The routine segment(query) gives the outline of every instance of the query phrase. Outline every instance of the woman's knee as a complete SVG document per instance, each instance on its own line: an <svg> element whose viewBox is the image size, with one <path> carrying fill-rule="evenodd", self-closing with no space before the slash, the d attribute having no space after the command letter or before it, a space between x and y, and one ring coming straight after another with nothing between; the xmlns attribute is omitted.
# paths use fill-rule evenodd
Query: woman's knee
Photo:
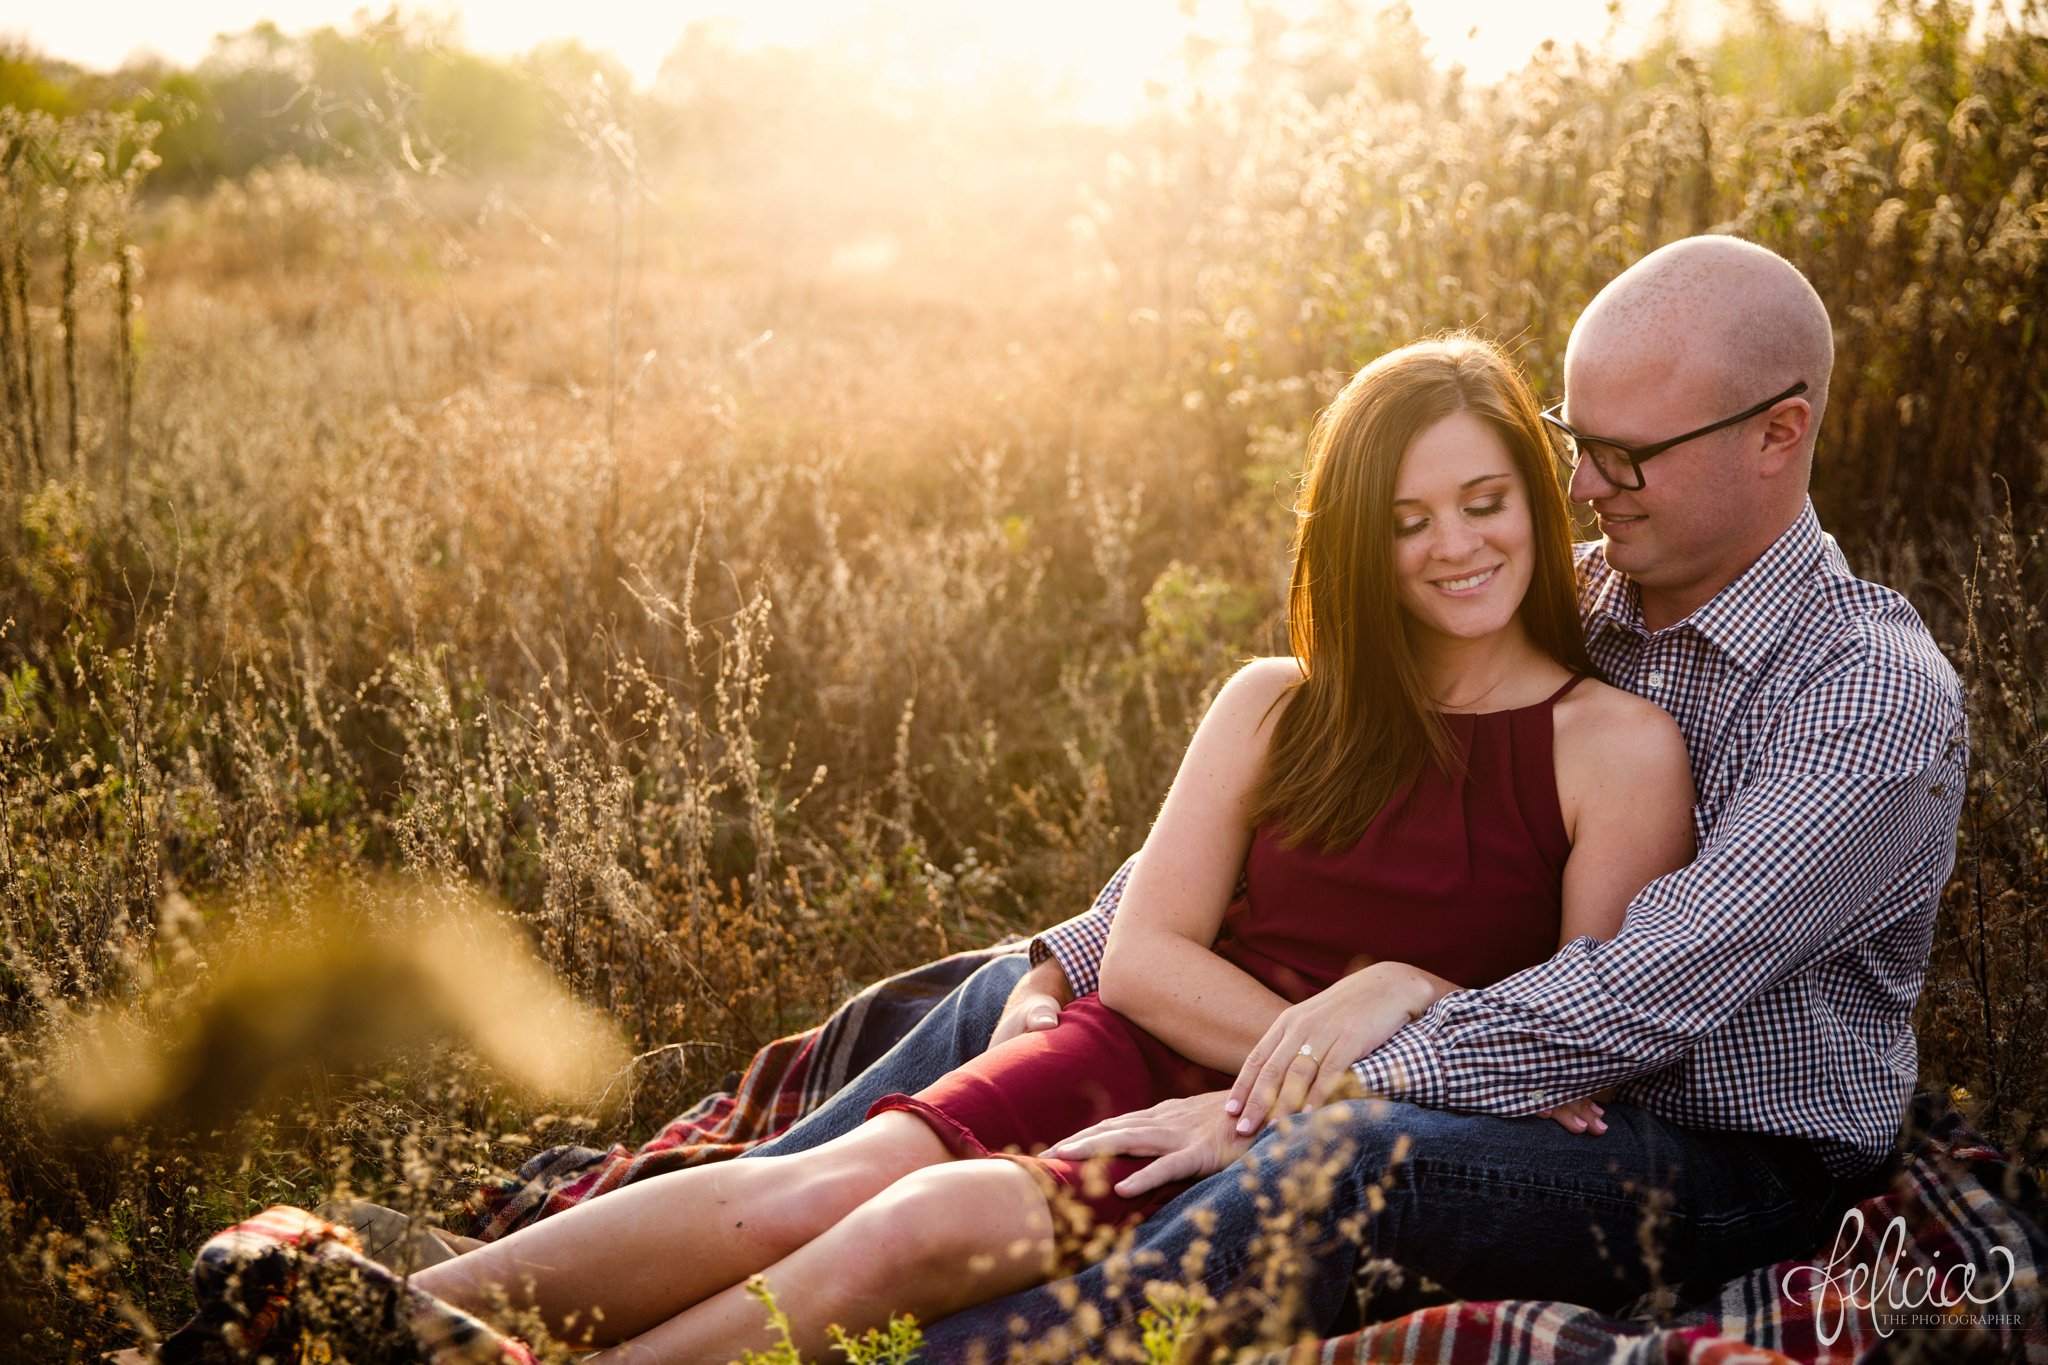
<svg viewBox="0 0 2048 1365"><path fill-rule="evenodd" d="M1008 1161L992 1159L956 1162L920 1170L897 1181L847 1218L835 1234L857 1258L872 1290L930 1278L974 1280L1043 1276L1052 1269L1052 1221L1038 1186L1023 1169Z"/></svg>
<svg viewBox="0 0 2048 1365"><path fill-rule="evenodd" d="M757 1162L768 1195L739 1213L772 1237L778 1227L797 1243L812 1238L910 1174L950 1160L950 1153L929 1126L912 1114L894 1111L875 1116L850 1133L810 1151Z"/></svg>

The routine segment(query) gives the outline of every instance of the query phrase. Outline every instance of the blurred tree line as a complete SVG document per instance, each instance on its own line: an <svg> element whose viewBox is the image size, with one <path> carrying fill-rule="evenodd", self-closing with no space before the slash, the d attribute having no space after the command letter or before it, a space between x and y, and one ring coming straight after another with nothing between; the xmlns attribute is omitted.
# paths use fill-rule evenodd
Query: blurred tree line
<svg viewBox="0 0 2048 1365"><path fill-rule="evenodd" d="M290 35L269 21L216 38L209 54L189 70L151 57L139 57L108 74L39 55L20 41L0 45L0 105L61 118L91 112L123 113L159 126L153 184L163 190L194 190L287 158L315 167L337 166L384 151L423 169L446 162L470 169L501 170L542 164L574 145L557 112L564 96L600 77L621 92L631 85L618 61L569 39L551 43L515 59L496 59L463 48L450 22L392 8L379 17L366 12L346 31L330 26Z"/></svg>
<svg viewBox="0 0 2048 1365"><path fill-rule="evenodd" d="M1819 488L1825 509L1918 522L1984 509L1996 483L2031 510L2048 479L2042 253L2048 241L2048 47L2035 2L1976 31L1963 0L1883 0L1872 28L1848 34L1745 0L1709 47L1688 50L1670 9L1645 50L1625 55L1548 47L1492 88L1432 61L1408 8L1371 0L1255 1L1240 10L1190 9L1183 50L1123 127L1085 126L1059 98L1021 78L968 92L906 88L882 46L740 47L717 25L692 25L650 92L635 92L615 61L567 41L504 60L465 51L448 23L395 10L292 36L267 23L227 36L191 71L140 60L110 75L0 49L0 113L14 205L0 233L14 248L15 348L30 335L34 248L68 263L101 237L119 261L124 215L82 213L62 183L91 162L127 196L138 189L195 190L277 163L404 175L591 172L591 149L635 141L635 171L698 250L779 263L872 246L882 259L1043 262L1073 222L1115 324L1186 400L1213 411L1219 473L1272 432L1291 432L1363 360L1437 327L1476 325L1515 340L1537 385L1554 396L1568 323L1598 286L1647 250L1684 233L1731 231L1775 247L1804 268L1834 312L1841 355ZM130 130L112 160L61 151L105 136L111 118ZM15 392L35 388L24 361Z"/></svg>

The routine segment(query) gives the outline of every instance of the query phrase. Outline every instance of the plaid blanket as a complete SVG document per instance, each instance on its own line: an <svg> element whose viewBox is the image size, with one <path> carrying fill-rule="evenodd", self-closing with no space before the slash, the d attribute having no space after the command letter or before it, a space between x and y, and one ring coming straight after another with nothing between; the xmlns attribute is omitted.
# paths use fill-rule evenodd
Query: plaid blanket
<svg viewBox="0 0 2048 1365"><path fill-rule="evenodd" d="M1561 1302L1466 1302L1425 1309L1348 1334L1269 1355L1265 1365L1355 1365L1383 1361L1579 1363L1622 1361L1701 1365L1741 1362L1986 1359L2048 1364L2048 1208L2036 1179L1998 1153L1949 1106L1925 1094L1915 1098L1901 1171L1888 1190L1859 1204L1834 1245L1815 1248L1811 1259L1764 1267L1728 1282L1710 1302L1656 1307L1616 1316ZM748 1067L637 1149L560 1147L537 1155L510 1178L479 1192L474 1235L491 1238L598 1194L655 1174L734 1156L783 1132L885 1052L930 1006L1003 948L958 954L870 986L847 1002L822 1026L763 1047Z"/></svg>
<svg viewBox="0 0 2048 1365"><path fill-rule="evenodd" d="M781 1134L888 1051L937 1002L992 958L1017 949L1001 945L954 954L871 985L841 1005L820 1027L763 1046L742 1073L728 1074L720 1090L708 1095L638 1148L561 1146L538 1153L507 1179L486 1183L471 1197L471 1235L490 1240L619 1186L675 1170L734 1157Z"/></svg>

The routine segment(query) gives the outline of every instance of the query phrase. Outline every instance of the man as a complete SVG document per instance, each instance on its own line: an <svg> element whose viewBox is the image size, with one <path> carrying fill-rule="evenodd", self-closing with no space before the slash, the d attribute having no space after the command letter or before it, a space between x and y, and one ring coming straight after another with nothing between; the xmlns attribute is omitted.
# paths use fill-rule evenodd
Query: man
<svg viewBox="0 0 2048 1365"><path fill-rule="evenodd" d="M1602 540L1582 548L1580 598L1591 654L1610 680L1666 706L1687 736L1698 793L1698 860L1644 889L1612 941L1575 940L1549 961L1482 990L1454 991L1353 1068L1368 1096L1257 1132L1276 1093L1297 1098L1290 1056L1274 1057L1239 1115L1218 1094L1171 1102L1094 1128L1066 1150L1159 1155L1125 1190L1207 1176L1138 1231L1135 1248L1074 1278L933 1324L927 1341L935 1359L1004 1347L1018 1318L1039 1335L1069 1319L1078 1294L1113 1324L1143 1306L1119 1286L1175 1275L1193 1248L1219 1297L1250 1274L1249 1252L1269 1215L1309 1266L1291 1301L1268 1301L1269 1328L1325 1330L1353 1296L1355 1269L1370 1256L1467 1298L1543 1297L1614 1306L1659 1283L1705 1285L1818 1244L1853 1190L1885 1161L1917 1069L1911 1019L1954 846L1965 777L1964 717L1957 678L1907 602L1850 574L1805 496L1834 357L1827 312L1802 275L1773 252L1726 237L1696 237L1656 251L1606 286L1575 325L1565 359L1566 401L1550 418L1574 466L1569 493L1596 513ZM1034 943L1035 966L994 1006L1021 963L990 969L863 1079L861 1093L913 1088L972 1049L980 1031L1056 1027L1058 1004L1092 987L1119 883L1091 911ZM1611 1091L1604 1114L1579 1135L1531 1115ZM1289 1189L1308 1183L1327 1196L1315 1214L1286 1213ZM851 1103L785 1141L806 1146L848 1119Z"/></svg>

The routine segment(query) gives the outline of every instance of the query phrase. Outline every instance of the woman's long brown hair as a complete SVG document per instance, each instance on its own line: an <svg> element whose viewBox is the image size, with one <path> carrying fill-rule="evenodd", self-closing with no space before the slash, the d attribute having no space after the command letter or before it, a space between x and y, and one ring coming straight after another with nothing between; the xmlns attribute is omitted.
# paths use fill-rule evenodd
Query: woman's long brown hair
<svg viewBox="0 0 2048 1365"><path fill-rule="evenodd" d="M1394 571L1394 490L1402 457L1419 435L1454 412L1470 412L1500 434L1519 472L1531 507L1535 565L1520 616L1533 642L1574 672L1592 672L1576 607L1570 519L1533 398L1509 357L1481 336L1455 332L1394 351L1360 370L1316 421L1299 502L1288 613L1289 643L1306 676L1288 692L1253 799L1253 822L1277 821L1289 846L1311 842L1330 852L1351 846L1423 761L1452 766L1457 756L1407 639Z"/></svg>

